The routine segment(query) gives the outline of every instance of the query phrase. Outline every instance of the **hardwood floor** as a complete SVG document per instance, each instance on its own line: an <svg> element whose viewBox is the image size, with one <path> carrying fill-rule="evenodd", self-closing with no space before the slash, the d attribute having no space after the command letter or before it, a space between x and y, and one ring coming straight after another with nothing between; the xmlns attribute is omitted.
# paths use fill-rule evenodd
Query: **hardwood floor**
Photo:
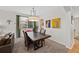
<svg viewBox="0 0 79 59"><path fill-rule="evenodd" d="M49 39L46 39L46 45L43 47L39 49L34 51L34 50L27 51L27 47L24 46L24 40L22 39L17 39L19 40L15 45L14 50L13 48L13 53L79 53L79 39L74 39L75 43L72 49L68 49L64 46L56 42Z"/></svg>
<svg viewBox="0 0 79 59"><path fill-rule="evenodd" d="M67 52L72 53L79 53L79 40L75 39L74 38L75 43L72 49L68 49L70 50Z"/></svg>
<svg viewBox="0 0 79 59"><path fill-rule="evenodd" d="M17 39L19 40L15 45L14 50L13 48L13 53L67 53L68 51L68 50L65 46L58 43L49 39L46 39L46 43L45 46L40 48L36 50L31 49L28 51L27 52L27 47L25 47L24 42L24 40L22 39Z"/></svg>

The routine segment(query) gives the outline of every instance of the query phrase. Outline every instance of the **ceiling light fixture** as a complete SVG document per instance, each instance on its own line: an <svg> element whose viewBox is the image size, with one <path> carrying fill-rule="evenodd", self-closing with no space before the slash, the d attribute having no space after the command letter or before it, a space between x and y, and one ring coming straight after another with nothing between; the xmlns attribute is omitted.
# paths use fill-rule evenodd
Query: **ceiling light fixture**
<svg viewBox="0 0 79 59"><path fill-rule="evenodd" d="M36 21L40 20L40 17L38 16L36 16L36 11L33 7L31 11L31 16L29 17L29 21Z"/></svg>

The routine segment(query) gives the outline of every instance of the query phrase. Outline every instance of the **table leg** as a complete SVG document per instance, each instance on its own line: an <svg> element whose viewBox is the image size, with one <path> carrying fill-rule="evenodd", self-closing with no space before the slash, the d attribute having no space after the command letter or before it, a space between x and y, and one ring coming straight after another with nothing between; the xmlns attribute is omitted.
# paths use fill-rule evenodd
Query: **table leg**
<svg viewBox="0 0 79 59"><path fill-rule="evenodd" d="M38 40L39 41L35 41L33 44L34 46L34 50L35 50L39 48L43 47L43 40Z"/></svg>

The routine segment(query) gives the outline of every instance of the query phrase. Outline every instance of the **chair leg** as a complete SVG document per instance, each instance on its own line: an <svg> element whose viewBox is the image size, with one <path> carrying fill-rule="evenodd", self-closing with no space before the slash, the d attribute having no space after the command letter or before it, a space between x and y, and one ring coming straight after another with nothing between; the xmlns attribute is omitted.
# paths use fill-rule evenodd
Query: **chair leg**
<svg viewBox="0 0 79 59"><path fill-rule="evenodd" d="M27 50L29 50L29 46L27 46Z"/></svg>
<svg viewBox="0 0 79 59"><path fill-rule="evenodd" d="M27 47L26 41L25 43L25 47Z"/></svg>

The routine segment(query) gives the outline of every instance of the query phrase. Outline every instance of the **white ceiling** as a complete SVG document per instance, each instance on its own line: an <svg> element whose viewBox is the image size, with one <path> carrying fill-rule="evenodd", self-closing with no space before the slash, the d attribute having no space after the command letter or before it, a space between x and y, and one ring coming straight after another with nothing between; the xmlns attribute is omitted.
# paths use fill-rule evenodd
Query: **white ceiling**
<svg viewBox="0 0 79 59"><path fill-rule="evenodd" d="M0 6L0 9L3 10L16 12L27 14L31 14L32 7L33 8L35 8L37 14L40 15L42 13L55 11L55 8L58 8L58 6Z"/></svg>
<svg viewBox="0 0 79 59"><path fill-rule="evenodd" d="M32 8L34 7L36 11L36 14L40 16L41 15L45 16L44 15L44 14L53 13L51 12L56 13L54 11L60 7L58 6L0 6L1 11L2 10L11 11L15 12L22 13L30 15L31 13ZM72 10L75 15L79 15L79 6L60 6L62 7L66 10L64 11L71 11L71 7L72 9Z"/></svg>
<svg viewBox="0 0 79 59"><path fill-rule="evenodd" d="M79 6L72 6L72 9L75 11L79 12Z"/></svg>
<svg viewBox="0 0 79 59"><path fill-rule="evenodd" d="M33 7L35 8L36 12L37 15L41 17L41 16L45 18L47 17L48 18L52 17L54 13L55 15L57 11L58 14L60 9L60 12L62 10L62 6L58 7L60 6L1 6L3 7L0 6L1 11L2 10L11 11L15 12L22 13L26 14L31 15L31 11ZM59 9L59 10L58 11L58 9Z"/></svg>
<svg viewBox="0 0 79 59"><path fill-rule="evenodd" d="M31 7L22 6L0 6L0 8L1 10L10 11L21 13L28 14L30 14L30 10L34 7L30 6Z"/></svg>
<svg viewBox="0 0 79 59"><path fill-rule="evenodd" d="M79 18L79 6L73 6L72 8L73 10L72 11L74 16L78 16Z"/></svg>
<svg viewBox="0 0 79 59"><path fill-rule="evenodd" d="M71 11L74 17L79 17L79 6L64 6L65 11L67 12Z"/></svg>
<svg viewBox="0 0 79 59"><path fill-rule="evenodd" d="M71 7L69 6L64 6L65 11L67 12L71 11Z"/></svg>
<svg viewBox="0 0 79 59"><path fill-rule="evenodd" d="M51 8L52 9L54 7L60 7L58 6L0 6L0 9L4 10L13 11L18 11L23 12L28 10L28 11L32 9L33 8L37 9L38 8L43 8L41 7L45 8L48 7L46 8ZM75 11L79 11L79 6L66 6L62 6L65 7L66 10L70 10L71 7L73 7L71 8Z"/></svg>

